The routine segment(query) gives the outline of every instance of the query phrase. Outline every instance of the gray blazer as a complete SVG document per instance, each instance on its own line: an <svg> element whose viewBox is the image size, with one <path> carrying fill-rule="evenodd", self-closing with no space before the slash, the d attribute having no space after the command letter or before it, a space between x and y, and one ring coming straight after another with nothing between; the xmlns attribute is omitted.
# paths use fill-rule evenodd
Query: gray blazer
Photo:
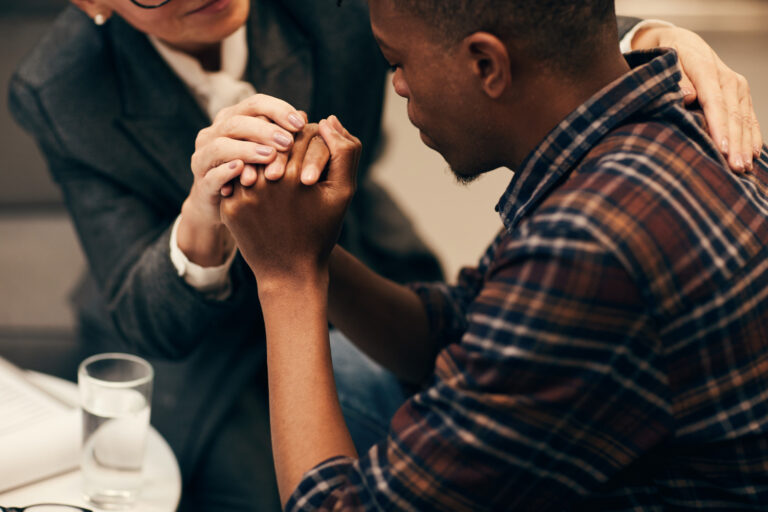
<svg viewBox="0 0 768 512"><path fill-rule="evenodd" d="M232 268L233 294L227 301L209 300L187 285L177 274L169 258L169 230L193 182L189 164L197 131L210 124L190 93L151 46L146 37L116 17L100 28L75 8L67 8L12 78L9 105L16 120L37 139L74 221L94 281L84 287L78 297L80 328L85 353L117 350L135 352L150 358L158 372L151 420L173 447L185 475L191 474L200 453L236 396L262 367L264 358L263 328L254 279L239 256ZM365 177L378 143L386 66L370 34L365 1L349 1L337 9L335 1L261 0L253 2L248 23L249 61L247 77L259 92L277 96L308 112L311 120L336 114L364 143L360 185L342 232L341 244L374 268L398 281L441 278L438 262L414 233L409 222L382 189Z"/></svg>

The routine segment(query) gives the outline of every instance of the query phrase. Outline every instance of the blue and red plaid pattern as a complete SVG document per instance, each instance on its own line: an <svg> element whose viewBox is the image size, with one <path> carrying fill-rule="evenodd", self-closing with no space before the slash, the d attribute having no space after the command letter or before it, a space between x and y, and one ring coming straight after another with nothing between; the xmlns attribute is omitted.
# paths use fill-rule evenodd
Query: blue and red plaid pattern
<svg viewBox="0 0 768 512"><path fill-rule="evenodd" d="M505 225L476 268L462 270L458 285L414 285L427 307L432 335L442 343L431 384L401 407L392 421L389 436L357 460L334 458L308 472L287 505L287 510L441 510L445 511L518 510L768 510L768 157L764 150L753 172L734 176L706 133L702 115L685 110L677 83L680 76L674 51L628 54L632 71L608 86L562 121L524 162L496 207Z"/></svg>

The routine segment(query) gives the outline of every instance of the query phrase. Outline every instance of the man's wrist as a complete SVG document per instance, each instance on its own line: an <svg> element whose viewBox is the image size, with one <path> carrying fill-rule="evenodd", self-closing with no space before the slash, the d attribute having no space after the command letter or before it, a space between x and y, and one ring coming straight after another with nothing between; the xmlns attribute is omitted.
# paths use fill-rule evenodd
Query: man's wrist
<svg viewBox="0 0 768 512"><path fill-rule="evenodd" d="M282 272L267 276L257 277L257 284L260 301L280 303L294 300L298 297L312 297L327 301L329 278L329 273L327 269L315 268L309 268L288 272Z"/></svg>

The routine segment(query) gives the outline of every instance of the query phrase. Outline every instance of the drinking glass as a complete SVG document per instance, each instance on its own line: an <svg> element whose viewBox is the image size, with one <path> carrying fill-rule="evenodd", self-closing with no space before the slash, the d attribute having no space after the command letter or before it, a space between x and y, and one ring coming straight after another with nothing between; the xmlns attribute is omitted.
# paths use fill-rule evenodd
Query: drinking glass
<svg viewBox="0 0 768 512"><path fill-rule="evenodd" d="M78 377L83 424L81 463L85 498L99 508L114 509L128 508L133 505L139 493L142 481L142 468L149 425L151 396L154 372L152 366L146 361L134 355L115 353L105 353L86 358L79 366Z"/></svg>

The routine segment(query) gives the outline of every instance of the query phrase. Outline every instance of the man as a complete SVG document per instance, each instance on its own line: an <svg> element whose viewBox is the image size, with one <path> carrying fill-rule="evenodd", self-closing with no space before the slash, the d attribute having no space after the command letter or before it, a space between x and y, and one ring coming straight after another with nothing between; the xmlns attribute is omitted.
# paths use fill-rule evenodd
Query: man
<svg viewBox="0 0 768 512"><path fill-rule="evenodd" d="M300 181L302 165L290 166L282 182L270 182L261 174L251 189L240 187L222 203L222 216L256 278L266 326L272 441L280 493L289 510L565 510L760 509L768 501L768 156L762 150L752 172L734 176L706 132L701 114L684 109L675 52L665 50L621 56L617 47L613 1L370 0L370 23L385 57L395 67L394 89L408 99L408 113L425 143L442 153L461 182L503 165L516 172L496 207L505 225L476 268L463 271L457 286L423 284L404 287L375 275L334 243L353 189L361 143L333 117L320 123L320 134L332 153L326 179L310 187ZM405 379L425 385L394 414L388 436L358 459L339 410L330 363L326 317L376 359Z"/></svg>

